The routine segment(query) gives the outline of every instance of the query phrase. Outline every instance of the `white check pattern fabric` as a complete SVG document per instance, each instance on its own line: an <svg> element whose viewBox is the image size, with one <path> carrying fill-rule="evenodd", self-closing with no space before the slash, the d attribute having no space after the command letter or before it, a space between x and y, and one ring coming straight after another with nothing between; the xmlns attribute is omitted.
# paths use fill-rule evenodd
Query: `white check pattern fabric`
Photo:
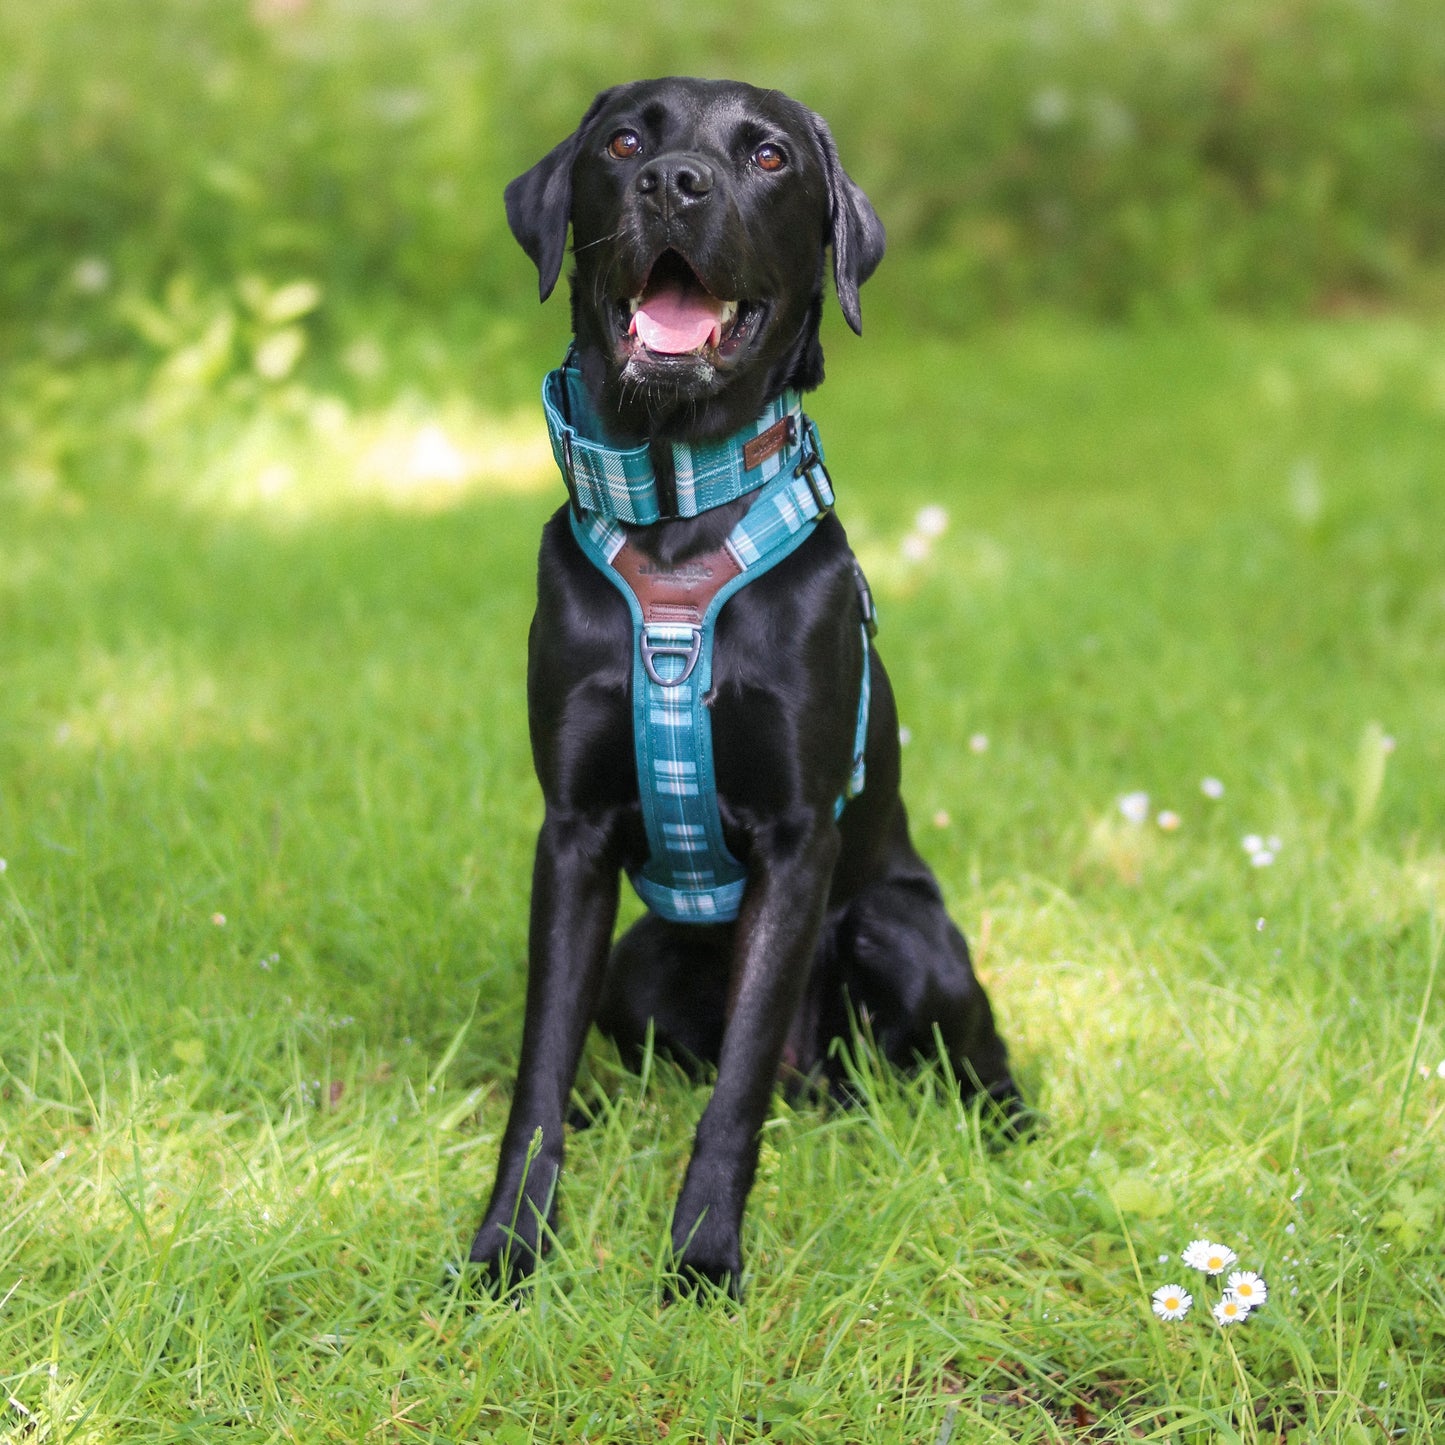
<svg viewBox="0 0 1445 1445"><path fill-rule="evenodd" d="M554 457L579 511L638 525L649 525L663 517L647 445L624 449L596 440L602 431L576 366L567 363L547 375L541 395ZM788 390L768 405L757 419L739 433L716 444L673 443L676 509L665 514L689 518L760 488L798 460L802 446L803 420L799 395ZM788 415L795 417L794 442L750 468L745 465L744 446Z"/></svg>

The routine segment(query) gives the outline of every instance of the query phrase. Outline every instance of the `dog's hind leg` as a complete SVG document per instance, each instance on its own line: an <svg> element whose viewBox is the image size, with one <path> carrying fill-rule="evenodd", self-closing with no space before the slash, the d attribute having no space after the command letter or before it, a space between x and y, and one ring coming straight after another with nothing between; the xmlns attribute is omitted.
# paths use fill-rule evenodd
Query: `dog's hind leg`
<svg viewBox="0 0 1445 1445"><path fill-rule="evenodd" d="M847 1033L838 1025L849 1004L885 1058L904 1070L938 1059L940 1046L966 1098L982 1092L995 1101L1009 1129L1025 1128L1028 1114L1010 1072L1006 1048L995 1024L987 995L974 972L965 939L948 915L935 878L909 847L900 860L903 866L855 896L835 926L836 972L845 993L828 1025L836 1033ZM835 1060L831 1067L834 1086L842 1085L842 1066Z"/></svg>
<svg viewBox="0 0 1445 1445"><path fill-rule="evenodd" d="M611 950L596 1019L598 1029L615 1043L626 1065L638 1068L651 1030L655 1051L673 1059L698 1079L718 1061L723 1037L734 932L733 925L678 924L648 913L631 927Z"/></svg>

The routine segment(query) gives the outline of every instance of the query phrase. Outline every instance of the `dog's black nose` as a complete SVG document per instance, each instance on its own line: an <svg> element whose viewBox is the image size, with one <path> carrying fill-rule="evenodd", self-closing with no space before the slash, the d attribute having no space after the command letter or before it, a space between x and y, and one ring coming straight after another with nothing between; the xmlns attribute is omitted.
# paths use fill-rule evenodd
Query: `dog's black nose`
<svg viewBox="0 0 1445 1445"><path fill-rule="evenodd" d="M707 199L713 188L715 178L713 168L700 156L684 153L659 156L643 167L638 174L636 184L638 192L656 203L681 207L696 204Z"/></svg>

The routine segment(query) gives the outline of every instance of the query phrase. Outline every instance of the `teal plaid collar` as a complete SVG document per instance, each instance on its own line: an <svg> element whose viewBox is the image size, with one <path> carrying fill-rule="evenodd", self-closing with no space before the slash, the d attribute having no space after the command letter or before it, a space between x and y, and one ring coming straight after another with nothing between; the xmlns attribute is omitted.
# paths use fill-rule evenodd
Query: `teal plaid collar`
<svg viewBox="0 0 1445 1445"><path fill-rule="evenodd" d="M788 390L766 406L760 416L732 436L715 443L673 443L676 509L662 510L647 444L625 449L602 440L603 428L591 405L578 370L569 355L563 366L546 375L542 396L553 453L577 512L638 525L649 525L667 516L691 517L759 489L789 466L796 466L809 446L809 427L801 411L801 397Z"/></svg>

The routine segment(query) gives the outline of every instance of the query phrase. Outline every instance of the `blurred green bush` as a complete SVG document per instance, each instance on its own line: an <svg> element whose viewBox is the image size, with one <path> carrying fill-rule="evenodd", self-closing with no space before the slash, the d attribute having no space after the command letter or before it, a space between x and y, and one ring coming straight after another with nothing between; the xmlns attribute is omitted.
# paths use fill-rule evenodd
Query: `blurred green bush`
<svg viewBox="0 0 1445 1445"><path fill-rule="evenodd" d="M182 290L311 284L334 311L386 299L437 320L460 308L497 315L534 300L534 278L506 234L500 187L570 129L595 89L617 80L666 72L735 75L786 89L829 116L848 166L876 200L908 283L894 292L925 321L951 325L1040 303L1111 317L1216 307L1287 309L1445 300L1445 26L1438 0L908 0L889 6L744 0L718 11L675 0L642 10L565 0L528 14L501 0L0 0L0 346L43 334L52 353L132 343ZM98 326L96 296L117 299Z"/></svg>

